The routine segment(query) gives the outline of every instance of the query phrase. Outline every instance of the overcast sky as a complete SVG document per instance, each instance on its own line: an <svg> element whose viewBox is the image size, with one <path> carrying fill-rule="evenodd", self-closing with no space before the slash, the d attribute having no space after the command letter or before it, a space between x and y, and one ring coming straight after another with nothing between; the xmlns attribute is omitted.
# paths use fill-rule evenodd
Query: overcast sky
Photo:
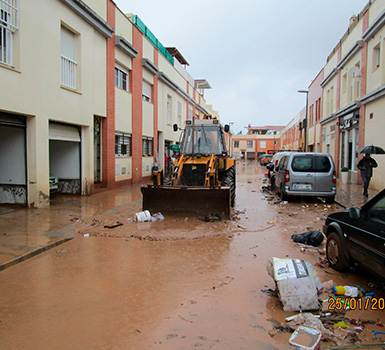
<svg viewBox="0 0 385 350"><path fill-rule="evenodd" d="M177 47L190 65L187 69L194 79L207 79L211 86L212 90L205 90L205 98L208 104L212 104L219 113L222 123L235 122L233 128L234 132L245 131L244 127L250 123L255 126L274 125L286 125L305 105L305 95L296 91L307 88L326 63L326 59L348 28L350 16L360 12L368 2L367 0L210 0L183 1L179 0L148 0L144 1L114 0L118 7L125 13L133 13L139 16L165 47Z"/></svg>

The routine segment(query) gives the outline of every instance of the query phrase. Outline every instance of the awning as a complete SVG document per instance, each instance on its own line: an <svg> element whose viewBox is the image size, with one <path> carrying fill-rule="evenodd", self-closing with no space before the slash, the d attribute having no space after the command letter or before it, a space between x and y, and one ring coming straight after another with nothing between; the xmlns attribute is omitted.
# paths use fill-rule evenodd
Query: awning
<svg viewBox="0 0 385 350"><path fill-rule="evenodd" d="M49 139L52 140L66 141L73 142L81 142L80 133L78 127L74 126L59 124L54 123L50 123L49 126Z"/></svg>

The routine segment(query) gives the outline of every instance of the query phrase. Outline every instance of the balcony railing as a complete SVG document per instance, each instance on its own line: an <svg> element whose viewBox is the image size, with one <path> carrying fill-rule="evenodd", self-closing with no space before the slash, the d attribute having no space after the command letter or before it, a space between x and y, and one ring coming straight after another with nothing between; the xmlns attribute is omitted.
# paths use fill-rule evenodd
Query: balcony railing
<svg viewBox="0 0 385 350"><path fill-rule="evenodd" d="M18 27L18 0L0 0L0 24L4 27L6 27L12 31L14 31L19 28Z"/></svg>
<svg viewBox="0 0 385 350"><path fill-rule="evenodd" d="M74 89L76 89L76 75L77 63L74 61L70 59L63 56L61 56L61 84L64 86Z"/></svg>

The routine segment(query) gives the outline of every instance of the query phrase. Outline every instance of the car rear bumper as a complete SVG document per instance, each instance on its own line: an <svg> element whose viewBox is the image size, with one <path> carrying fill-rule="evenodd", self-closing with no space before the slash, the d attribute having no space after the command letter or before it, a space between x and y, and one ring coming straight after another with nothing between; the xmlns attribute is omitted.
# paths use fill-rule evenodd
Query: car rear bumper
<svg viewBox="0 0 385 350"><path fill-rule="evenodd" d="M326 192L306 191L297 191L289 190L288 187L285 187L285 194L288 196L299 196L318 197L335 197L336 195L336 189L334 188L333 187L332 191Z"/></svg>

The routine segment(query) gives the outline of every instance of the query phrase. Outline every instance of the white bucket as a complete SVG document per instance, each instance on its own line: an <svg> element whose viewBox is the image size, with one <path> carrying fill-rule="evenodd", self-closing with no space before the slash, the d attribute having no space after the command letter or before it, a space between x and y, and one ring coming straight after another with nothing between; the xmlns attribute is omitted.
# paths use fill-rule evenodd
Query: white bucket
<svg viewBox="0 0 385 350"><path fill-rule="evenodd" d="M135 214L135 221L140 222L144 222L151 221L151 215L149 211L148 210L144 210L146 211L139 212Z"/></svg>

